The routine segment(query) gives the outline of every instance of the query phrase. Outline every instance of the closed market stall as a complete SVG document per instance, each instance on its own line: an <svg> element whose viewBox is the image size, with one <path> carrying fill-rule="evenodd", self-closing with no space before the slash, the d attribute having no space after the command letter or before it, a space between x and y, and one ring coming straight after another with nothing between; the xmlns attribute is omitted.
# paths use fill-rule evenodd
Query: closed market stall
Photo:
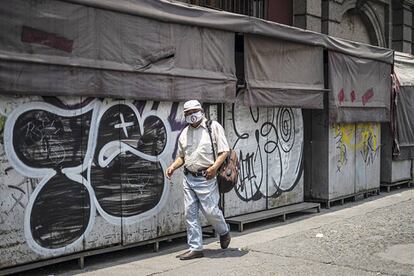
<svg viewBox="0 0 414 276"><path fill-rule="evenodd" d="M329 208L330 202L352 198L362 194L366 196L369 192L379 193L380 183L381 135L381 122L389 122L390 115L392 50L382 49L384 56L375 58L349 55L328 50L328 85L330 90L328 99L329 107L325 111L313 113L312 134L312 169L313 173L307 191L307 197L326 203Z"/></svg>
<svg viewBox="0 0 414 276"><path fill-rule="evenodd" d="M386 187L389 190L391 186L405 182L409 184L412 178L412 160L414 157L414 135L413 130L414 122L413 117L414 97L414 74L414 61L413 56L395 51L394 68L395 75L394 96L393 102L394 108L391 125L393 126L392 131L384 131L383 136L384 140L383 143L382 156L381 185Z"/></svg>

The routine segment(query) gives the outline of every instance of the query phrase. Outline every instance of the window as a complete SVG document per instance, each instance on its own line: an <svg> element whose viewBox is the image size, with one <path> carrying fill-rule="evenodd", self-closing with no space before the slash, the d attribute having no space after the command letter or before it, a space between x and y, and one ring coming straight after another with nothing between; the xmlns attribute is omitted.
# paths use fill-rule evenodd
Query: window
<svg viewBox="0 0 414 276"><path fill-rule="evenodd" d="M183 0L181 1L191 4L222 10L235 13L240 14L261 18L265 18L265 0Z"/></svg>

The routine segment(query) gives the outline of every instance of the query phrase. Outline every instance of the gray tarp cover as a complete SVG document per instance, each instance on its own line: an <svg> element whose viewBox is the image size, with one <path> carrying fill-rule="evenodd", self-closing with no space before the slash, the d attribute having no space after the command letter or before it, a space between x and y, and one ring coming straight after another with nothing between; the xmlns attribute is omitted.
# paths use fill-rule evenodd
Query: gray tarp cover
<svg viewBox="0 0 414 276"><path fill-rule="evenodd" d="M359 57L377 60L393 64L393 51L391 50L333 37L318 33L263 20L257 18L199 7L191 6L187 4L179 2L164 0L63 0L68 2L79 3L96 7L123 12L167 22L198 26L248 34L253 34L272 37L279 39L311 45L320 46L332 50Z"/></svg>
<svg viewBox="0 0 414 276"><path fill-rule="evenodd" d="M396 101L396 120L397 130L396 141L400 150L397 159L405 159L414 158L414 56L395 52L394 70L400 84L400 90L397 94Z"/></svg>
<svg viewBox="0 0 414 276"><path fill-rule="evenodd" d="M234 32L259 35L292 42L322 47L349 55L376 60L392 64L393 60L392 50L372 46L331 37L321 34L250 17L163 0L36 0L30 1L14 0L0 5L0 93L21 93L25 94L105 96L160 100L182 100L195 97L204 101L225 102L234 100L235 75L234 70ZM291 90L289 96L294 95L298 90Z"/></svg>
<svg viewBox="0 0 414 276"><path fill-rule="evenodd" d="M340 123L351 122L385 122L390 120L391 82L391 65L386 63L367 59L358 58L331 51L329 53L329 82L331 91L329 94L329 112L331 121Z"/></svg>
<svg viewBox="0 0 414 276"><path fill-rule="evenodd" d="M273 39L267 37L252 35L245 35L245 66L247 89L245 95L245 104L251 106L285 106L307 108L323 108L323 93L324 88L323 71L323 48Z"/></svg>
<svg viewBox="0 0 414 276"><path fill-rule="evenodd" d="M176 24L171 24L142 17L59 1L36 1L14 0L0 6L0 93L55 95L107 96L113 97L159 100L182 100L194 98L209 102L232 102L235 96L234 34L226 31Z"/></svg>

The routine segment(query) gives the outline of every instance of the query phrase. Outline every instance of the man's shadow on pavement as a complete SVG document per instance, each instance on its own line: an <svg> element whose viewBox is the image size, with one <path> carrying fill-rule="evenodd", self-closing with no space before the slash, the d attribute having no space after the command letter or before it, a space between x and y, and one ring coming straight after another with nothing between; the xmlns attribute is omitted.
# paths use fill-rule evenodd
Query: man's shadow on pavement
<svg viewBox="0 0 414 276"><path fill-rule="evenodd" d="M242 257L250 252L249 251L248 249L230 248L226 248L228 249L204 249L203 251L205 259L206 258L214 259L223 258L233 258Z"/></svg>

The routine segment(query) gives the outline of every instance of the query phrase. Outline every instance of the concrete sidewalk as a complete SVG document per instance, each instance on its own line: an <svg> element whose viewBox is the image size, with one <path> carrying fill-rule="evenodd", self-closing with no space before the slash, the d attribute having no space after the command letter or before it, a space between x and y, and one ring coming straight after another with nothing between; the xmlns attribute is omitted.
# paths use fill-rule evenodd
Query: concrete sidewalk
<svg viewBox="0 0 414 276"><path fill-rule="evenodd" d="M139 248L129 251L128 255L114 253L100 256L93 260L86 259L86 267L83 271L72 268L60 270L61 274L71 275L75 274L88 275L198 275L334 275L378 275L382 274L397 275L414 275L414 188L370 198L366 200L322 211L322 213L296 217L284 223L267 223L251 227L244 233L232 232L233 238L229 249L221 250L216 239L206 239L205 258L188 261L181 261L174 257L185 250L184 240L164 248L158 253L141 253Z"/></svg>

